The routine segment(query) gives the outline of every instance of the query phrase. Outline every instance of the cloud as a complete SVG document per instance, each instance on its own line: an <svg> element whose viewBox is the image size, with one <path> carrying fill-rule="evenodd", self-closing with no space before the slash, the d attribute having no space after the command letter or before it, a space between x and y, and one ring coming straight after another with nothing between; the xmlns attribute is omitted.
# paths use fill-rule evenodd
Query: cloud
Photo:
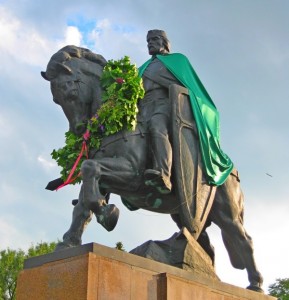
<svg viewBox="0 0 289 300"><path fill-rule="evenodd" d="M82 42L82 35L77 27L73 26L68 26L66 30L65 37L65 41L61 43L63 43L65 45L73 45L80 46Z"/></svg>
<svg viewBox="0 0 289 300"><path fill-rule="evenodd" d="M47 42L37 31L32 28L27 27L25 23L21 20L17 19L11 12L4 8L0 6L0 40L5 42L0 43L0 52L4 53L12 57L18 61L28 64L33 65L38 65L43 62L44 56L48 47Z"/></svg>
<svg viewBox="0 0 289 300"><path fill-rule="evenodd" d="M134 27L129 27L124 23L113 23L110 19L107 18L98 20L88 33L86 31L86 39L83 41L84 45L90 48L94 51L103 55L107 59L119 59L124 56L127 55L131 57L133 62L137 62L139 64L145 60L144 55L146 53L146 49L144 49L139 45L141 45L140 41L144 41L144 37L138 33L134 31ZM87 20L88 24L91 21Z"/></svg>
<svg viewBox="0 0 289 300"><path fill-rule="evenodd" d="M49 241L49 240L45 232L38 227L36 235L34 230L24 232L26 231L22 230L25 226L23 222L15 218L15 216L9 215L2 215L0 221L0 250L8 248L15 250L20 249L25 251L33 244L38 243L42 241Z"/></svg>
<svg viewBox="0 0 289 300"><path fill-rule="evenodd" d="M42 167L47 171L51 171L49 170L56 168L57 166L56 162L49 160L48 160L41 155L40 154L37 158L37 160Z"/></svg>
<svg viewBox="0 0 289 300"><path fill-rule="evenodd" d="M8 247L13 249L22 248L25 243L27 243L27 238L24 233L19 231L18 228L13 226L13 218L10 217L6 218L8 217L3 218L3 216L1 216L0 223L0 241L1 249L4 249Z"/></svg>
<svg viewBox="0 0 289 300"><path fill-rule="evenodd" d="M19 19L10 11L4 7L0 7L0 40L5 42L0 43L0 53L12 58L17 61L26 64L34 66L40 66L47 63L47 58L51 53L52 51L56 51L60 48L68 44L71 44L79 46L82 42L82 35L76 26L65 26L64 29L63 36L60 35L59 38L53 40L46 37L40 32L39 32L37 27L31 26L31 24L24 19Z"/></svg>

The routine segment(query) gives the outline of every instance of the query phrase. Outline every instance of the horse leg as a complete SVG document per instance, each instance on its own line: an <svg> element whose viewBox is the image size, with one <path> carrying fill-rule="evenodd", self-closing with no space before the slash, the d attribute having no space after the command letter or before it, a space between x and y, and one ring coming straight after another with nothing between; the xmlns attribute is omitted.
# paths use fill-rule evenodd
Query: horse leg
<svg viewBox="0 0 289 300"><path fill-rule="evenodd" d="M91 210L95 215L98 223L99 223L108 231L112 231L115 227L117 223L119 215L119 209L113 204L107 204L107 200L105 196L102 195L99 189L99 180L101 176L101 171L99 163L95 160L90 159L83 162L81 168L82 179L83 181L81 193L81 198L84 206Z"/></svg>
<svg viewBox="0 0 289 300"><path fill-rule="evenodd" d="M100 176L100 169L96 161L90 160L85 160L82 165L81 170L83 182L80 192L78 201L73 200L76 204L73 211L72 223L68 231L63 235L63 242L57 243L56 251L66 248L73 247L81 245L82 241L81 238L85 228L92 218L92 213L94 213L98 222L106 229L109 231L113 230L117 222L119 215L119 210L113 205L107 205L107 199L100 192L98 183Z"/></svg>
<svg viewBox="0 0 289 300"><path fill-rule="evenodd" d="M243 214L244 210L243 205L243 195L238 181L235 177L230 175L226 181L222 186L218 187L212 209L210 215L210 219L221 229L222 237L233 267L240 269L246 268L250 285L246 288L260 292L263 292L261 288L263 281L262 275L260 273L257 269L253 253L253 243L251 238L247 233L243 225Z"/></svg>
<svg viewBox="0 0 289 300"><path fill-rule="evenodd" d="M210 242L209 236L208 235L205 229L207 228L204 228L200 234L197 240L197 241L205 251L211 259L213 267L215 264L215 251L214 247Z"/></svg>
<svg viewBox="0 0 289 300"><path fill-rule="evenodd" d="M55 250L56 251L66 248L74 247L82 244L82 235L88 223L91 221L92 217L92 211L84 205L82 197L82 188L81 186L80 196L79 194L79 199L73 210L72 221L71 225L69 229L63 236L63 241L58 243Z"/></svg>

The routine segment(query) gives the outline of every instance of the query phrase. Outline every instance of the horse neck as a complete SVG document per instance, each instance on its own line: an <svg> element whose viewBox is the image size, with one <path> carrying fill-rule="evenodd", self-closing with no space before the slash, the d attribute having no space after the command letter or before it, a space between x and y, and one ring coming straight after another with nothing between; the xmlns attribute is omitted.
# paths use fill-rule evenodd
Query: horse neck
<svg viewBox="0 0 289 300"><path fill-rule="evenodd" d="M91 117L97 113L97 111L101 106L103 104L102 99L102 94L103 90L101 88L100 82L99 78L97 78L97 82L94 82L95 86L95 90L93 92L93 97L90 108Z"/></svg>

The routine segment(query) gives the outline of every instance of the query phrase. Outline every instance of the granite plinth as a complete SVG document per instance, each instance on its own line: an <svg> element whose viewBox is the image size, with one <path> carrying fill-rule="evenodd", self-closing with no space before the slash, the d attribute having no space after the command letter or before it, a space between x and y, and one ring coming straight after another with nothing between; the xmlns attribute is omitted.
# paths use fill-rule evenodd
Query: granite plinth
<svg viewBox="0 0 289 300"><path fill-rule="evenodd" d="M206 278L196 274L131 254L107 247L92 243L86 245L49 254L25 260L25 267L18 277L16 294L17 300L39 300L44 299L55 300L72 299L124 300L130 299L143 300L170 300L202 299L225 300L233 299L244 300L267 300L276 298L265 295Z"/></svg>

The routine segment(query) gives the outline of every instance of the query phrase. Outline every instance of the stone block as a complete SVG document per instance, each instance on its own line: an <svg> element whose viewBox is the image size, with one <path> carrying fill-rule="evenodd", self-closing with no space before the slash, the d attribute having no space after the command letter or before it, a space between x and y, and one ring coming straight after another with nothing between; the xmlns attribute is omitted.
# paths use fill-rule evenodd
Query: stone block
<svg viewBox="0 0 289 300"><path fill-rule="evenodd" d="M184 270L190 271L208 278L218 280L218 276L216 275L213 263L211 259L198 243L191 235L185 227L180 232L176 233L170 238L166 240L162 241L154 241L150 240L130 251L130 253L137 255L180 268Z"/></svg>
<svg viewBox="0 0 289 300"><path fill-rule="evenodd" d="M25 260L25 269L20 272L17 283L16 300L96 300L173 300L202 299L219 300L272 300L276 298L223 283L218 280L209 279L197 273L187 271L148 259L107 247L93 243Z"/></svg>

